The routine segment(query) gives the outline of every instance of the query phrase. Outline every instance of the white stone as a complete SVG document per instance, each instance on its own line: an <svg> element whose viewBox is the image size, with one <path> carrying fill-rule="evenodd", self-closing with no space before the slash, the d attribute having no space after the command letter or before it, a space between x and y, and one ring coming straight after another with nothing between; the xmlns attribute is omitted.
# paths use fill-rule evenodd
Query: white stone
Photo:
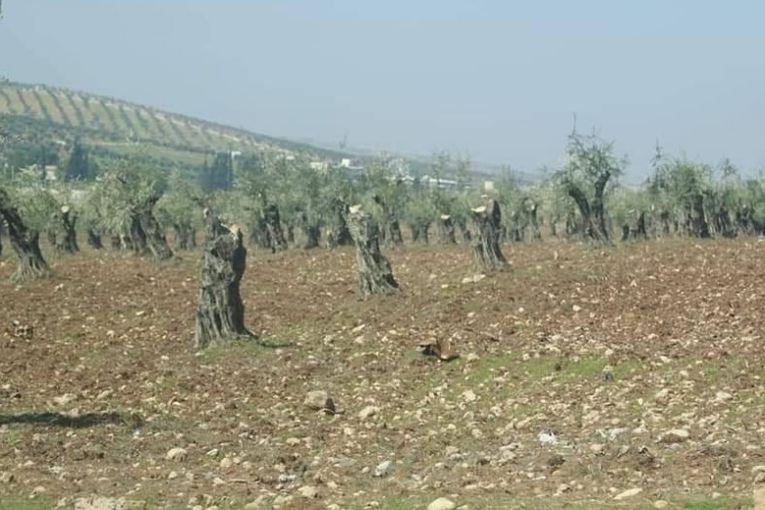
<svg viewBox="0 0 765 510"><path fill-rule="evenodd" d="M626 499L631 498L641 493L643 489L641 488L633 488L624 491L615 496L614 500L620 501Z"/></svg>
<svg viewBox="0 0 765 510"><path fill-rule="evenodd" d="M365 407L359 412L358 417L363 420L375 415L379 412L380 408L376 406L370 405Z"/></svg>
<svg viewBox="0 0 765 510"><path fill-rule="evenodd" d="M167 460L176 461L184 461L187 457L187 451L183 448L177 447L169 450L166 455Z"/></svg>
<svg viewBox="0 0 765 510"><path fill-rule="evenodd" d="M376 466L374 473L374 477L383 477L388 475L391 471L393 467L393 462L389 460L385 460L387 461L382 462Z"/></svg>
<svg viewBox="0 0 765 510"><path fill-rule="evenodd" d="M456 508L456 504L447 498L442 497L433 501L428 505L427 510L453 510Z"/></svg>

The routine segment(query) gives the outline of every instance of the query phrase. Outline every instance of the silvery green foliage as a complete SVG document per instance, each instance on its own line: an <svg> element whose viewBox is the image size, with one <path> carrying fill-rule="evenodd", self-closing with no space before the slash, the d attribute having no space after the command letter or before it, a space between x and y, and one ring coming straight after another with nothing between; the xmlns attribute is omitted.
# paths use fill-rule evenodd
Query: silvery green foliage
<svg viewBox="0 0 765 510"><path fill-rule="evenodd" d="M87 197L87 206L92 209L88 215L97 220L101 229L114 235L123 235L128 232L137 208L148 201L151 197L163 193L167 186L165 176L135 161L122 161L105 170L102 178L93 187Z"/></svg>

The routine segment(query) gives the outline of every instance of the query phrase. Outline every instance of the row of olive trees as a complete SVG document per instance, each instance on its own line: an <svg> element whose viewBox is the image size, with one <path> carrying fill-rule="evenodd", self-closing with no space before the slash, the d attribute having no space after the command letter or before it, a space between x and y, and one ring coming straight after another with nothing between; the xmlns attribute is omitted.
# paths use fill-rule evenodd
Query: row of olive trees
<svg viewBox="0 0 765 510"><path fill-rule="evenodd" d="M617 184L626 162L615 155L613 144L595 137L571 134L562 168L537 185L520 185L509 170L495 180L493 187L486 188L470 183L470 161L438 153L430 163L428 183L402 174L385 159L369 163L359 175L350 175L342 168L314 168L307 158L277 154L248 155L237 159L232 166L233 189L205 193L182 169L169 173L151 168L137 160L120 160L104 168L98 181L79 188L77 183L50 184L32 170L16 172L3 196L4 218L9 237L18 219L30 233L43 234L58 253L78 252L77 232L86 233L88 245L100 250L106 238L112 248L152 255L159 262L174 257L165 232L174 232L175 251L195 248L197 231L204 228L200 211L208 206L228 224L239 224L252 245L275 252L294 246L310 249L321 246L334 247L353 243L348 223L349 208L358 203L379 227L379 241L386 246L401 245L408 236L413 242L428 243L436 232L439 243L470 242L475 207L492 197L503 211L497 226L499 241L536 241L548 236L606 242L672 235L690 235L699 237L761 234L765 225L765 187L761 180L744 180L728 161L716 168L666 156L658 150L647 183L633 188ZM20 271L17 277L46 273L47 265L25 264L46 269ZM447 187L438 185L447 178L457 182Z"/></svg>

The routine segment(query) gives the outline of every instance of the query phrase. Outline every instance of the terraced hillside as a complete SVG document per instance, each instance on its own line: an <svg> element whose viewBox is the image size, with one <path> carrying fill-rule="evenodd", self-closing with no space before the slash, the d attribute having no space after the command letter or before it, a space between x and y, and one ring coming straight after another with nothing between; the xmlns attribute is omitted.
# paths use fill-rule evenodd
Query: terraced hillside
<svg viewBox="0 0 765 510"><path fill-rule="evenodd" d="M230 150L254 151L271 150L286 152L309 152L324 156L337 156L330 151L246 131L116 99L51 86L23 84L5 81L0 83L0 114L33 119L86 136L91 144L109 146L114 152L127 152L131 146L146 144L163 147L167 150L181 152L191 151Z"/></svg>

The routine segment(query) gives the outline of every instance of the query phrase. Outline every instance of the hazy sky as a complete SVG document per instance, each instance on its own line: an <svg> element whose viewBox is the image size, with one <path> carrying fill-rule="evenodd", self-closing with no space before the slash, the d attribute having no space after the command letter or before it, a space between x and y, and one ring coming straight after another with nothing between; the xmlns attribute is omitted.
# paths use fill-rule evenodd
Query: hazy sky
<svg viewBox="0 0 765 510"><path fill-rule="evenodd" d="M52 84L113 96L273 135L338 143L347 132L349 145L424 154L443 149L467 153L475 160L510 164L525 171L558 161L576 113L580 130L596 129L605 137L615 140L618 152L629 155L632 180L643 176L657 138L669 151L716 163L726 156L748 171L765 165L765 2L677 0L591 1L306 0L302 1L148 0L3 0L4 19L0 21L0 74L16 81Z"/></svg>

